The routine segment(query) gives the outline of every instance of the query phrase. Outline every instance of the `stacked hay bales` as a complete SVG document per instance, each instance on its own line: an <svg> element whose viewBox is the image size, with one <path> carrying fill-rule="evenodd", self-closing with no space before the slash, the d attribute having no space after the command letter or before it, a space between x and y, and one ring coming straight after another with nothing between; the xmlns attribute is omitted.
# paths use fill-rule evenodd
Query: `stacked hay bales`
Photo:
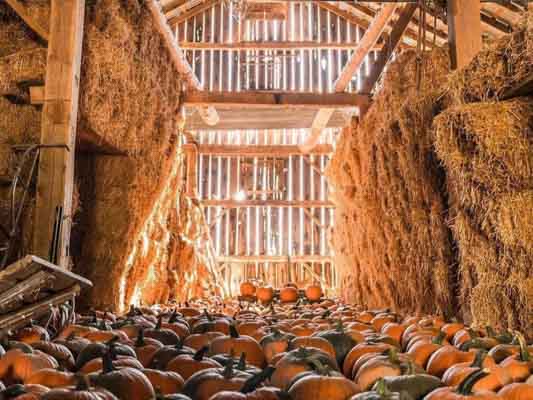
<svg viewBox="0 0 533 400"><path fill-rule="evenodd" d="M450 225L458 248L460 300L464 317L476 324L489 324L496 327L528 330L533 322L533 194L533 98L513 98L503 101L498 101L533 73L533 15L530 15L520 30L502 39L480 53L470 65L450 76L448 96L451 107L436 118L434 124L436 150L447 171L447 187L450 194Z"/></svg>
<svg viewBox="0 0 533 400"><path fill-rule="evenodd" d="M360 126L346 129L328 169L328 176L335 189L333 195L337 208L333 245L337 256L336 263L341 275L343 294L348 300L370 307L391 307L399 311L451 314L453 299L449 267L454 261L452 245L446 223L446 200L443 194L444 176L432 149L431 124L438 103L436 87L443 83L448 70L448 61L444 51L439 51L425 64L420 94L415 88L416 52L405 52L388 68L381 90Z"/></svg>
<svg viewBox="0 0 533 400"><path fill-rule="evenodd" d="M43 83L46 60L46 50L35 35L27 28L22 20L4 3L0 3L0 179L0 222L6 228L11 229L10 219L13 213L10 199L12 195L10 190L9 181L14 175L21 161L22 153L13 151L14 145L39 143L41 124L41 113L39 109L28 104L29 100L28 84L33 83ZM12 260L31 251L32 224L32 212L34 205L34 193L30 191L17 236L16 245L12 252ZM20 198L21 189L17 191L16 198ZM28 166L23 172L27 173ZM5 238L1 236L2 243Z"/></svg>
<svg viewBox="0 0 533 400"><path fill-rule="evenodd" d="M95 288L88 298L88 302L95 307L123 310L131 303L149 303L169 299L176 286L184 287L186 283L184 275L170 276L172 268L197 268L214 271L214 258L208 257L202 262L175 266L181 259L174 254L173 238L181 233L172 216L180 202L183 188L181 140L178 136L180 91L182 86L161 36L155 27L152 16L146 5L136 0L97 0L87 7L83 53L80 100L80 115L84 128L92 130L120 150L126 152L127 157L97 155L80 160L79 176L91 181L82 185L81 196L85 216L80 216L77 232L84 244L76 256L76 270L95 282ZM192 210L178 209L179 218L188 218ZM206 242L202 242L195 251L208 253ZM202 287L201 279L197 279L190 285ZM211 275L197 278L212 279ZM203 256L193 254L190 259Z"/></svg>

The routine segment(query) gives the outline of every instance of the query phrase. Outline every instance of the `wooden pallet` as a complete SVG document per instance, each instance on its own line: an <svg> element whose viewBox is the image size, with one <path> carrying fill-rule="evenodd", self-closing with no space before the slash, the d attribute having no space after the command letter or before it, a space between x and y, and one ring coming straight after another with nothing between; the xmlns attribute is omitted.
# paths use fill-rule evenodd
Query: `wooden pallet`
<svg viewBox="0 0 533 400"><path fill-rule="evenodd" d="M31 320L39 317L45 314L53 307L74 299L79 293L82 288L92 287L91 281L40 258L32 255L28 255L0 271L0 329L5 330L14 329L25 325Z"/></svg>

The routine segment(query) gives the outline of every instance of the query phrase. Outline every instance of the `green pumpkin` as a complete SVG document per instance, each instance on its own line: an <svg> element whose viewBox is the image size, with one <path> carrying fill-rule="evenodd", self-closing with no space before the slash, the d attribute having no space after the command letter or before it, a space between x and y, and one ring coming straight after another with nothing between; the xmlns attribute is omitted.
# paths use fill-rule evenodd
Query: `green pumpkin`
<svg viewBox="0 0 533 400"><path fill-rule="evenodd" d="M392 377L386 377L382 379L374 385L373 390L377 389L379 384L382 384L388 391L406 394L414 400L422 399L427 394L443 385L439 378L426 374L411 374L409 375L404 375Z"/></svg>

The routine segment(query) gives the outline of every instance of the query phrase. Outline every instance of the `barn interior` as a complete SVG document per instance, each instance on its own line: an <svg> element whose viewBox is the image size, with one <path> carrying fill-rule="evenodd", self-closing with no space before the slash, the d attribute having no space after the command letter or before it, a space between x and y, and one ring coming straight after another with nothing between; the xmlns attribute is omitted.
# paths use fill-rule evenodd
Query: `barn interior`
<svg viewBox="0 0 533 400"><path fill-rule="evenodd" d="M94 399L269 400L449 399L445 395L484 396L478 399L533 399L533 367L527 351L533 332L533 7L525 0L304 1L300 0L0 0L0 399L69 399L82 394ZM174 351L163 361L139 355L145 336L151 346ZM229 371L243 354L257 370ZM438 356L445 351L460 353L444 369ZM31 355L33 364L25 370L16 363ZM182 369L193 362L198 376ZM201 368L219 376L200 377Z"/></svg>

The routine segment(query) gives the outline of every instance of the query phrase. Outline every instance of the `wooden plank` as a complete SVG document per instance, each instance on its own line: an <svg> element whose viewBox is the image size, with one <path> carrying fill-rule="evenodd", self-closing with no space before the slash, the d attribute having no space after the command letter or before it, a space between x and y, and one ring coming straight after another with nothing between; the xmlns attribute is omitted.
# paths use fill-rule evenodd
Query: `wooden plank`
<svg viewBox="0 0 533 400"><path fill-rule="evenodd" d="M402 11L400 17L396 22L390 35L376 61L370 70L370 74L363 79L361 87L361 93L370 93L383 72L388 61L396 49L404 33L418 6L417 4L408 4Z"/></svg>
<svg viewBox="0 0 533 400"><path fill-rule="evenodd" d="M301 201L295 200L235 200L231 199L227 200L209 199L201 200L201 204L205 207L219 207L230 208L253 207L280 207L293 208L297 207L308 208L333 208L335 207L333 203L329 201L313 200L303 200Z"/></svg>
<svg viewBox="0 0 533 400"><path fill-rule="evenodd" d="M313 149L317 146L321 136L322 132L327 126L331 117L335 111L335 109L329 108L323 108L318 111L315 115L315 117L311 126L311 133L305 142L305 143L300 146L301 151L304 153L312 153Z"/></svg>
<svg viewBox="0 0 533 400"><path fill-rule="evenodd" d="M59 222L60 226L58 253L59 265L66 268L69 266L69 247L72 218L72 195L74 180L74 161L79 93L80 71L85 5L85 0L51 0L51 28L49 41L44 104L42 118L41 145L64 143L68 148L50 148L42 150L39 164L33 245L33 253L48 260L57 208L61 208L64 218Z"/></svg>
<svg viewBox="0 0 533 400"><path fill-rule="evenodd" d="M218 4L221 0L208 0L199 4L191 9L176 16L171 16L168 20L169 25L172 27L194 16L212 8L214 6Z"/></svg>
<svg viewBox="0 0 533 400"><path fill-rule="evenodd" d="M390 3L384 5L361 39L348 62L344 67L335 84L335 92L341 92L345 90L353 76L359 69L364 59L377 42L388 24L398 5L395 3Z"/></svg>
<svg viewBox="0 0 533 400"><path fill-rule="evenodd" d="M196 198L197 196L197 184L198 170L197 166L198 154L198 149L196 145L185 145L184 148L185 152L186 164L186 192L189 197Z"/></svg>
<svg viewBox="0 0 533 400"><path fill-rule="evenodd" d="M32 86L29 88L30 94L30 103L33 105L43 105L44 103L45 91L45 87L43 86Z"/></svg>
<svg viewBox="0 0 533 400"><path fill-rule="evenodd" d="M180 48L187 50L292 50L290 49L299 50L351 50L357 47L356 42L332 42L330 43L311 41L240 41L238 42L180 42ZM380 50L383 46L377 43L373 50Z"/></svg>
<svg viewBox="0 0 533 400"><path fill-rule="evenodd" d="M503 93L501 97L504 101L505 100L517 97L525 96L529 96L533 95L533 74L531 74L521 82L516 85Z"/></svg>
<svg viewBox="0 0 533 400"><path fill-rule="evenodd" d="M18 0L5 0L6 2L19 16L44 42L48 42L49 38L49 34L48 30L32 17L28 11L27 6L22 3Z"/></svg>
<svg viewBox="0 0 533 400"><path fill-rule="evenodd" d="M215 126L217 131L225 130L266 129L298 129L311 127L315 115L319 108L280 109L279 107L263 108L232 108L226 109L220 106L218 106L217 111L221 121ZM199 114L195 112L192 113L188 112L186 123L186 129L195 130L210 130L214 129L210 125L206 124ZM342 110L336 110L328 122L327 127L332 128L342 128L350 121Z"/></svg>
<svg viewBox="0 0 533 400"><path fill-rule="evenodd" d="M369 100L368 96L364 95L349 93L329 93L319 94L304 92L280 92L258 91L234 92L203 92L196 92L186 93L184 100L186 105L200 106L219 105L226 107L250 107L259 108L263 107L300 108L318 107L339 108L352 108L367 104Z"/></svg>
<svg viewBox="0 0 533 400"><path fill-rule="evenodd" d="M251 256L217 256L216 258L217 262L226 264L237 263L256 263L254 262L262 263L266 262L273 263L287 263L289 260L289 256L261 255L253 255ZM290 263L310 263L314 262L321 263L329 263L333 262L332 256L309 255L296 255L290 256Z"/></svg>
<svg viewBox="0 0 533 400"><path fill-rule="evenodd" d="M245 20L286 20L288 12L288 7L287 3L283 2L248 2L246 9L245 16Z"/></svg>
<svg viewBox="0 0 533 400"><path fill-rule="evenodd" d="M482 36L480 14L481 5L479 0L450 0L448 3L448 18L449 40L451 63L452 69L459 69L468 64L472 59L482 48Z"/></svg>
<svg viewBox="0 0 533 400"><path fill-rule="evenodd" d="M299 146L295 145L204 145L198 145L198 152L203 155L211 155L229 157L233 156L238 157L277 157L275 158L302 155L303 153ZM323 155L327 155L332 154L334 150L332 144L323 144L315 146L308 154Z"/></svg>

